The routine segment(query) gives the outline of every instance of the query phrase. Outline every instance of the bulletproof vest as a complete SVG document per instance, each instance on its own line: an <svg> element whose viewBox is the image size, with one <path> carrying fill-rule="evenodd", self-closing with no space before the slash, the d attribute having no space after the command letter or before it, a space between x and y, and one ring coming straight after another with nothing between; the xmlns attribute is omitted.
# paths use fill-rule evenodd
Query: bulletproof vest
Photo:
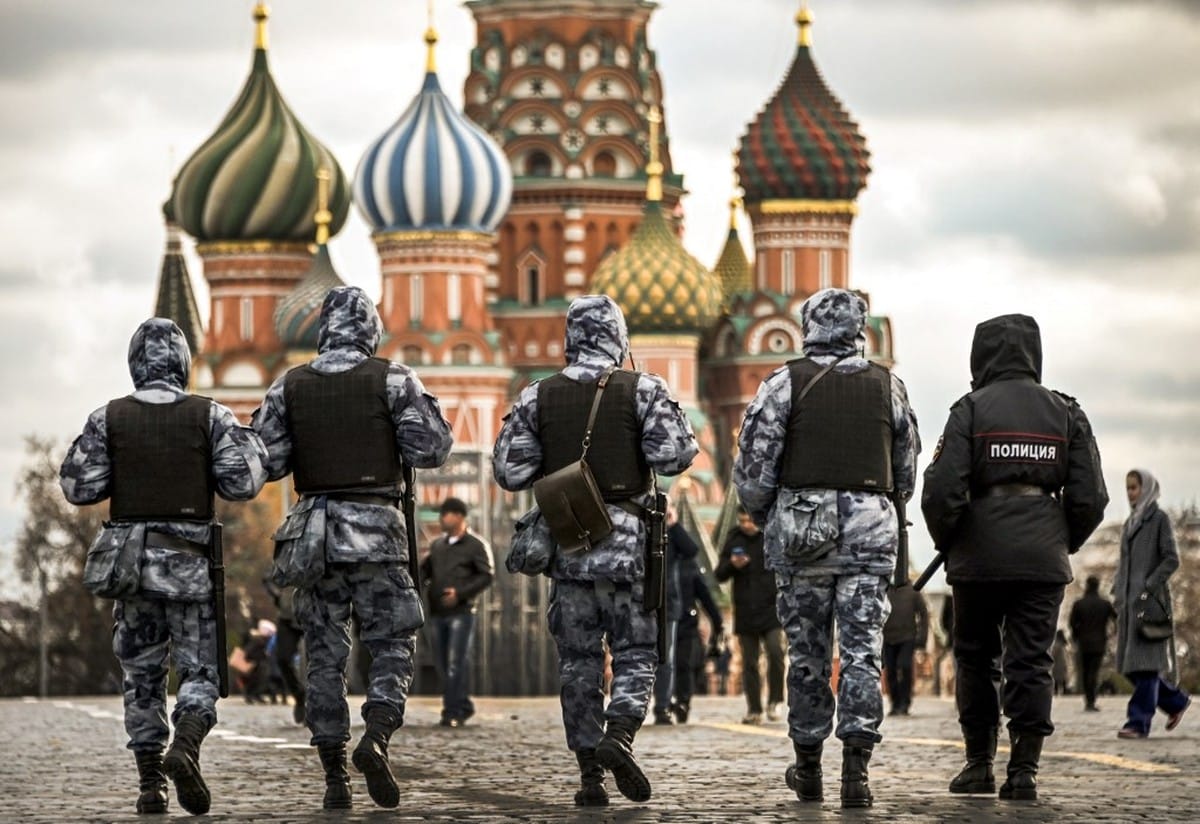
<svg viewBox="0 0 1200 824"><path fill-rule="evenodd" d="M211 471L211 399L199 396L187 396L182 401L166 404L148 403L129 397L113 400L107 405L106 427L109 455L112 466L112 489L109 516L114 520L207 520L213 517L214 482Z"/></svg>
<svg viewBox="0 0 1200 824"><path fill-rule="evenodd" d="M651 474L641 447L641 424L637 416L636 395L638 373L618 370L612 373L604 391L594 426L587 461L605 500L622 500L651 489ZM538 416L539 438L543 451L542 472L547 475L580 459L587 421L597 388L597 381L579 382L558 374L538 383Z"/></svg>
<svg viewBox="0 0 1200 824"><path fill-rule="evenodd" d="M305 364L287 372L284 388L289 430L293 443L291 463L295 488L298 492L311 494L389 485L400 481L402 470L386 388L388 361L370 357L351 369L336 373L320 372Z"/></svg>
<svg viewBox="0 0 1200 824"><path fill-rule="evenodd" d="M788 363L791 382L791 407L781 467L780 484L793 488L806 487L891 493L893 486L892 463L892 442L891 377L886 368L873 364L858 372L844 373L832 369L817 381L804 399L800 399L801 391L823 367L808 358L801 358Z"/></svg>
<svg viewBox="0 0 1200 824"><path fill-rule="evenodd" d="M1066 480L1070 409L1066 400L1031 380L1014 380L992 383L970 394L973 412L971 489L974 495L982 494L987 488L1001 484L1025 484L1039 486L1051 492L1058 490Z"/></svg>

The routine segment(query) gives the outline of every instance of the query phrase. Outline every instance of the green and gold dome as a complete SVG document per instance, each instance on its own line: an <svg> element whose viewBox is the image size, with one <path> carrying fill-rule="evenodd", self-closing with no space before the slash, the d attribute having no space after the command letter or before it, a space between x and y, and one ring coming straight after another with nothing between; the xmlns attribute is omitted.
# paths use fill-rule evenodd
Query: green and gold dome
<svg viewBox="0 0 1200 824"><path fill-rule="evenodd" d="M657 134L661 117L655 108L650 115L650 162L647 168L648 178L647 201L640 225L626 244L603 260L592 277L591 289L592 293L609 295L622 307L630 333L702 332L707 329L722 312L722 292L719 280L685 249L668 222L662 208L662 164L658 161Z"/></svg>
<svg viewBox="0 0 1200 824"><path fill-rule="evenodd" d="M316 172L322 168L331 170L329 210L332 215L330 231L336 235L346 220L350 203L349 182L330 151L304 128L281 96L267 64L266 6L260 2L253 11L257 29L252 71L239 96L218 128L182 166L175 181L171 204L179 226L199 241L250 241L309 242L316 230L313 217L317 210Z"/></svg>

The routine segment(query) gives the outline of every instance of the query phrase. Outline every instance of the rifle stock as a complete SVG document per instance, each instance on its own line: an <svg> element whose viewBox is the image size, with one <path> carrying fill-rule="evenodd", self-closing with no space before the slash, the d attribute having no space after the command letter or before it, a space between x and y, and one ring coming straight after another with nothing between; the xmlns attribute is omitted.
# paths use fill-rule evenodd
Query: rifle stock
<svg viewBox="0 0 1200 824"><path fill-rule="evenodd" d="M229 680L228 665L223 552L223 525L215 520L210 526L210 574L214 607L216 656L219 692L220 698L227 698L229 694Z"/></svg>
<svg viewBox="0 0 1200 824"><path fill-rule="evenodd" d="M898 547L896 563L893 578L893 588L899 588L907 583L909 571L909 540L908 527L912 525L907 519L906 509L907 503L902 494L898 492L893 495L893 502L896 510L898 522Z"/></svg>
<svg viewBox="0 0 1200 824"><path fill-rule="evenodd" d="M415 469L405 463L403 470L404 483L403 504L403 509L408 547L408 568L415 588L420 589L419 570L420 566L417 541L416 514Z"/></svg>
<svg viewBox="0 0 1200 824"><path fill-rule="evenodd" d="M657 648L660 661L665 659L668 645L666 548L667 540L665 524L667 501L666 494L655 491L654 496L654 507L648 513L646 557L646 571L643 609L656 614L657 628Z"/></svg>

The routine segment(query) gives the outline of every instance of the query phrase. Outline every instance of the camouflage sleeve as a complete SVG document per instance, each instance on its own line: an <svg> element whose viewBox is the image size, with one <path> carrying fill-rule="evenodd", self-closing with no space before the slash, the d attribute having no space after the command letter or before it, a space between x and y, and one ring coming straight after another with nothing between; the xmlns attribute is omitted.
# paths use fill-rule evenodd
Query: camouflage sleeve
<svg viewBox="0 0 1200 824"><path fill-rule="evenodd" d="M791 381L788 367L779 368L765 379L755 397L747 407L738 439L738 454L734 463L733 479L743 505L756 523L763 527L777 494L780 465L786 437L787 421L791 411Z"/></svg>
<svg viewBox="0 0 1200 824"><path fill-rule="evenodd" d="M922 448L916 416L909 402L905 385L900 378L891 374L893 427L892 462L893 470L893 481L895 489L906 500L911 499L915 488L915 478L917 467L917 458Z"/></svg>
<svg viewBox="0 0 1200 824"><path fill-rule="evenodd" d="M266 480L267 451L260 437L249 427L243 426L229 408L214 402L211 413L212 468L218 495L228 500L250 500L258 494Z"/></svg>
<svg viewBox="0 0 1200 824"><path fill-rule="evenodd" d="M441 411L437 398L427 391L415 373L407 366L391 362L386 383L399 454L406 464L418 468L430 468L440 466L445 462L453 445L453 438L449 424Z"/></svg>
<svg viewBox="0 0 1200 824"><path fill-rule="evenodd" d="M107 449L106 418L107 406L94 411L89 417L82 432L71 445L60 469L60 485L66 499L73 505L89 505L108 498L110 493L111 465Z"/></svg>
<svg viewBox="0 0 1200 824"><path fill-rule="evenodd" d="M266 458L264 462L268 480L273 481L280 479L290 472L290 456L292 449L291 436L287 425L286 404L284 393L284 377L275 381L269 389L262 404L252 415L251 428L259 438L265 450Z"/></svg>
<svg viewBox="0 0 1200 824"><path fill-rule="evenodd" d="M506 415L493 452L493 474L497 483L505 490L515 491L531 487L541 471L542 459L542 448L538 437L537 388L536 382L523 390L510 413Z"/></svg>
<svg viewBox="0 0 1200 824"><path fill-rule="evenodd" d="M637 388L637 410L642 422L642 448L648 464L657 472L667 475L676 475L688 468L699 452L697 440L690 422L680 405L671 397L665 382L658 376L643 373L639 377Z"/></svg>
<svg viewBox="0 0 1200 824"><path fill-rule="evenodd" d="M924 472L921 506L926 525L936 547L943 552L947 550L970 503L970 479L972 464L972 407L968 398L964 397L953 406L931 462Z"/></svg>
<svg viewBox="0 0 1200 824"><path fill-rule="evenodd" d="M1068 526L1069 536L1069 548L1072 553L1078 550L1102 520L1109 498L1104 480L1099 451L1089 422L1084 411L1072 400L1070 407L1071 416L1069 434L1067 479L1064 485L1062 503Z"/></svg>

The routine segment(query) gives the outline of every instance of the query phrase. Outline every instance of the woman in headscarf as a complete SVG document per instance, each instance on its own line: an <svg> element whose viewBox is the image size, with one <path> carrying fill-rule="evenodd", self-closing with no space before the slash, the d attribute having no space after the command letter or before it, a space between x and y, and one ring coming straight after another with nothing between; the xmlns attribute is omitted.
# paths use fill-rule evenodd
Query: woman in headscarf
<svg viewBox="0 0 1200 824"><path fill-rule="evenodd" d="M1126 491L1132 510L1123 528L1118 566L1113 591L1118 617L1117 669L1134 683L1134 692L1128 704L1127 721L1117 735L1122 738L1144 738L1148 736L1155 712L1160 709L1169 716L1165 727L1169 731L1177 726L1190 703L1188 694L1164 678L1163 673L1173 670L1174 647L1170 639L1148 640L1138 632L1137 613L1146 608L1148 600L1156 598L1169 605L1170 595L1167 581L1180 564L1169 517L1158 506L1159 484L1151 473L1143 469L1134 469L1126 475Z"/></svg>

